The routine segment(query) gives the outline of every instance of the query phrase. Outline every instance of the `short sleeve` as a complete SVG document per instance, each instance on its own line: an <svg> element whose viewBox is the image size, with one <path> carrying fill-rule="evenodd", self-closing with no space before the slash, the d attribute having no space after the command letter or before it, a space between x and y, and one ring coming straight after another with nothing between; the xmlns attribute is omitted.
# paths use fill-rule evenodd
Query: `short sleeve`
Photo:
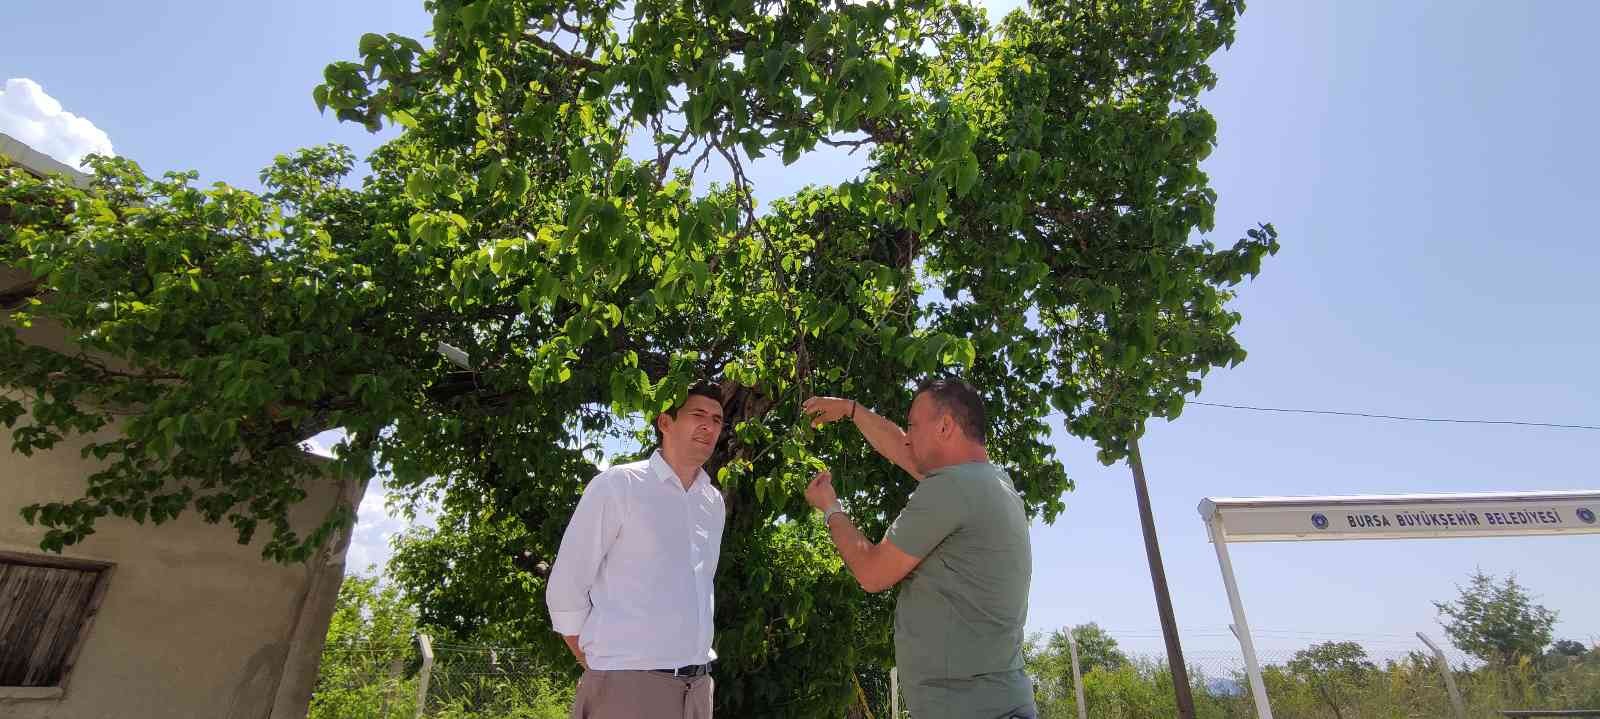
<svg viewBox="0 0 1600 719"><path fill-rule="evenodd" d="M947 537L960 529L965 520L968 507L954 478L926 478L913 493L905 507L885 534L885 539L901 550L920 559L925 557Z"/></svg>

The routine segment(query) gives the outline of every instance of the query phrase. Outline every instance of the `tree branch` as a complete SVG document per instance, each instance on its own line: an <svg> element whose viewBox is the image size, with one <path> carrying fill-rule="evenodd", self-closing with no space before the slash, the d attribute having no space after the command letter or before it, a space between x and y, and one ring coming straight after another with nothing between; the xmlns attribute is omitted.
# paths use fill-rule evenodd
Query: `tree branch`
<svg viewBox="0 0 1600 719"><path fill-rule="evenodd" d="M41 294L38 289L44 284L44 278L38 278L0 291L0 309L10 310L20 306L28 300Z"/></svg>
<svg viewBox="0 0 1600 719"><path fill-rule="evenodd" d="M522 37L548 52L557 59L568 66L593 71L603 71L606 67L588 58L571 53L548 40L532 32L525 32Z"/></svg>

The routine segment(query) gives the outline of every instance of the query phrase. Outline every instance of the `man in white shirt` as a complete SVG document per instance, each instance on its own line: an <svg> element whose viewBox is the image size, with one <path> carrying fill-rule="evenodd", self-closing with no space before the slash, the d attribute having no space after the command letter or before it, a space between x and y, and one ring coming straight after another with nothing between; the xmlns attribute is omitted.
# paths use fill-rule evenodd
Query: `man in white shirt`
<svg viewBox="0 0 1600 719"><path fill-rule="evenodd" d="M724 422L718 387L703 383L691 387L684 402L656 417L659 448L648 460L612 467L590 481L568 525L549 579L546 598L552 622L585 670L578 687L572 719L703 719L711 717L712 691L713 582L725 520L724 501L703 468L718 442Z"/></svg>

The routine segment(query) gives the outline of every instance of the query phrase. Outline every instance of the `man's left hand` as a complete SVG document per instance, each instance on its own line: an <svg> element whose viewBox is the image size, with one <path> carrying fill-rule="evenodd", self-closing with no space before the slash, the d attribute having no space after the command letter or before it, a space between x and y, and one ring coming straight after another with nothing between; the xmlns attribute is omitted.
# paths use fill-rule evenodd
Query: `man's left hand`
<svg viewBox="0 0 1600 719"><path fill-rule="evenodd" d="M819 510L825 511L837 501L837 495L833 486L831 473L827 471L820 471L808 485L805 491L805 498L809 504Z"/></svg>

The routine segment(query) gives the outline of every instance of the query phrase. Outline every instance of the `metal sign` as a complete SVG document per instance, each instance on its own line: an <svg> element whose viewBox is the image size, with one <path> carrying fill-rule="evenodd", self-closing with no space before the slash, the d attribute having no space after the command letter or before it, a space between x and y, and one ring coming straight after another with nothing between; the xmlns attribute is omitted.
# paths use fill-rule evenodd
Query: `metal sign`
<svg viewBox="0 0 1600 719"><path fill-rule="evenodd" d="M1382 495L1258 498L1206 498L1199 508L1215 543L1218 526L1230 542L1295 541L1473 537L1600 533L1600 491L1417 495Z"/></svg>
<svg viewBox="0 0 1600 719"><path fill-rule="evenodd" d="M1274 719L1231 561L1228 544L1242 542L1441 538L1576 534L1600 534L1600 490L1480 494L1433 494L1244 498L1207 498L1198 505L1216 554L1245 663L1249 685L1259 719Z"/></svg>

